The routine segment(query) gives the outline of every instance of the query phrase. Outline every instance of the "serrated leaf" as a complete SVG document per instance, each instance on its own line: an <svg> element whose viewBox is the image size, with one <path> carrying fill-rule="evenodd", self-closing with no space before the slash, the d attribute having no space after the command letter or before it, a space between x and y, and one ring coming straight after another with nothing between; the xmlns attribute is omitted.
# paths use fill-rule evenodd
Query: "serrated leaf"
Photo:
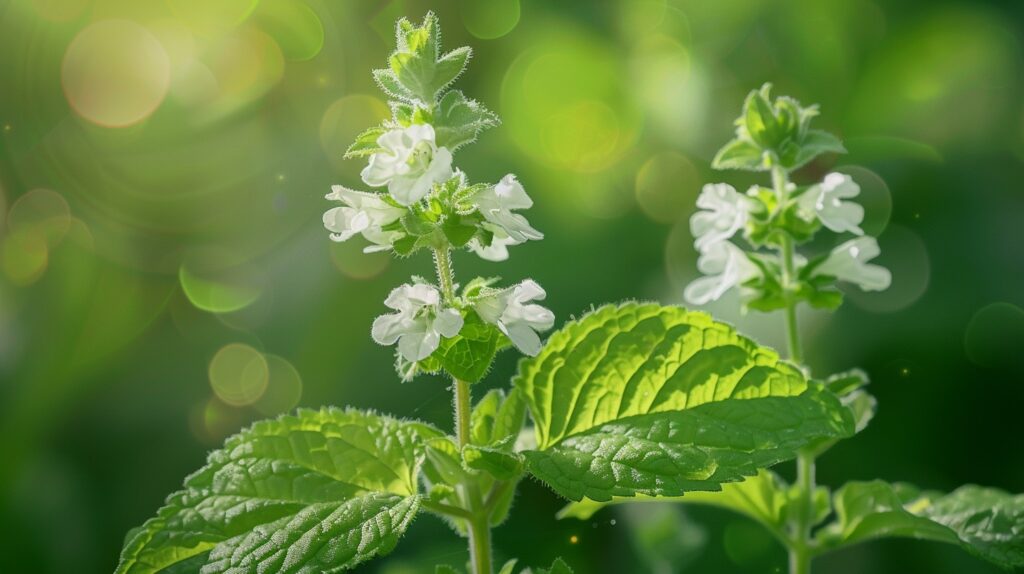
<svg viewBox="0 0 1024 574"><path fill-rule="evenodd" d="M764 171L769 169L763 160L762 150L755 143L737 138L730 141L717 152L712 162L712 168L717 170L734 169L753 171Z"/></svg>
<svg viewBox="0 0 1024 574"><path fill-rule="evenodd" d="M377 142L378 138L388 131L382 127L371 127L357 136L355 141L347 150L344 155L345 158L351 158L367 156L384 150Z"/></svg>
<svg viewBox="0 0 1024 574"><path fill-rule="evenodd" d="M472 445L466 445L462 450L462 459L466 466L472 469L485 472L498 480L512 480L517 478L521 475L523 468L523 461L521 455L504 451L499 449Z"/></svg>
<svg viewBox="0 0 1024 574"><path fill-rule="evenodd" d="M500 569L497 574L513 574L515 566L519 560L515 559L510 559Z"/></svg>
<svg viewBox="0 0 1024 574"><path fill-rule="evenodd" d="M394 72L389 69L374 69L372 73L375 81L385 94L391 98L410 103L416 100L416 96L403 86ZM401 122L401 118L396 114L396 120ZM412 110L409 110L411 116Z"/></svg>
<svg viewBox="0 0 1024 574"><path fill-rule="evenodd" d="M240 573L267 569L283 572L305 572L349 568L371 557L389 552L420 506L416 479L422 456L420 452L423 437L440 434L422 424L403 422L354 410L323 409L256 423L251 428L227 440L223 449L212 452L205 467L186 479L184 489L170 496L156 517L146 522L125 546L117 572L127 574L164 572L176 565L192 568L181 571L211 573L231 571ZM203 562L194 557L208 553Z"/></svg>
<svg viewBox="0 0 1024 574"><path fill-rule="evenodd" d="M452 376L471 383L479 381L488 371L495 355L500 348L503 338L500 332L494 326L482 321L475 311L470 310L465 316L463 326L458 335L452 338L443 340L439 348L432 356L437 358L443 368Z"/></svg>
<svg viewBox="0 0 1024 574"><path fill-rule="evenodd" d="M933 492L923 492L910 485L872 481L849 483L835 493L834 501L837 517L835 522L820 531L817 537L824 548L829 549L883 537L908 537L957 544L972 554L1007 569L1024 567L1024 495L1012 495L997 489L967 485L947 495Z"/></svg>
<svg viewBox="0 0 1024 574"><path fill-rule="evenodd" d="M471 444L482 446L491 446L511 451L511 443L508 439L517 436L525 423L525 403L518 389L513 389L509 392L507 398L503 391L498 389L492 389L480 399L473 409L470 426Z"/></svg>
<svg viewBox="0 0 1024 574"><path fill-rule="evenodd" d="M389 58L389 70L404 90L427 105L433 105L437 94L453 82L464 70L472 53L470 47L460 47L441 56L440 51L440 31L436 16L432 12L428 12L419 28L402 18L396 27L397 49ZM392 91L389 87L385 91Z"/></svg>
<svg viewBox="0 0 1024 574"><path fill-rule="evenodd" d="M603 307L553 334L539 356L521 361L514 385L524 393L535 423L537 450L524 451L528 470L566 497L576 501L584 497L602 501L615 496L651 495L676 496L691 490L717 490L723 482L737 481L763 467L794 457L796 450L816 439L850 435L854 426L848 410L819 384L810 384L797 368L780 360L774 351L759 346L706 314L656 305L629 304Z"/></svg>
<svg viewBox="0 0 1024 574"><path fill-rule="evenodd" d="M556 558L549 569L538 569L537 574L573 574L573 572L561 558Z"/></svg>
<svg viewBox="0 0 1024 574"><path fill-rule="evenodd" d="M466 98L462 92L457 90L453 90L446 93L439 102L435 111L433 121L435 129L437 145L453 150L473 141L482 130L495 126L500 123L496 114L488 110L479 102Z"/></svg>
<svg viewBox="0 0 1024 574"><path fill-rule="evenodd" d="M826 153L846 153L846 149L838 138L830 133L820 130L809 130L800 142L794 153L787 153L782 157L783 164L787 169L794 170L808 163L819 155Z"/></svg>

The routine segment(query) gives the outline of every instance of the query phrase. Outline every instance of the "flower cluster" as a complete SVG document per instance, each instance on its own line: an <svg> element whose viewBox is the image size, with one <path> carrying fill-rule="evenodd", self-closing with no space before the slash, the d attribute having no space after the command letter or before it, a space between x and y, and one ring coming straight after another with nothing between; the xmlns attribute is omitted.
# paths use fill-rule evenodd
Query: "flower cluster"
<svg viewBox="0 0 1024 574"><path fill-rule="evenodd" d="M465 173L453 167L453 150L474 140L479 131L497 124L497 117L478 103L447 87L461 74L471 53L464 47L442 55L438 45L439 33L435 17L429 13L420 27L403 20L397 26L398 50L390 59L390 67L373 73L379 84L391 99L392 118L360 135L345 157L367 157L367 164L361 172L362 183L376 191L366 192L335 185L325 198L342 204L325 212L323 221L333 241L346 241L360 234L367 242L364 252L389 251L404 257L423 249L433 253L439 274L436 285L417 277L393 290L384 303L395 312L381 316L373 323L372 336L379 345L397 345L400 372L405 378L420 371L445 370L459 379L474 380L485 372L495 353L509 343L524 353L534 356L541 348L539 333L553 327L554 314L535 302L545 299L545 291L531 279L506 288L495 287L493 280L475 279L459 292L453 276L450 257L453 250L466 249L491 262L509 258L509 247L544 238L521 213L534 204L517 177L510 173L494 184L469 184Z"/></svg>
<svg viewBox="0 0 1024 574"><path fill-rule="evenodd" d="M717 299L734 287L738 287L745 306L765 311L782 308L803 300L817 307L836 307L842 300L834 285L837 281L849 282L869 291L886 289L892 281L889 270L867 262L881 254L876 240L863 232L864 207L853 201L861 190L849 175L836 172L827 174L819 183L799 187L789 182L788 173L821 153L843 151L841 144L830 135L807 127L817 108L802 108L795 100L783 97L771 102L768 85L749 94L738 123L737 138L725 146L715 158L715 167L772 171L773 188L753 186L744 195L725 182L705 185L697 201L698 211L691 217L690 226L699 255L697 266L703 276L688 285L683 296L692 304L702 305ZM795 252L793 245L809 241L822 226L835 234L851 234L855 236L823 255L808 259ZM732 239L741 233L750 249L741 248Z"/></svg>

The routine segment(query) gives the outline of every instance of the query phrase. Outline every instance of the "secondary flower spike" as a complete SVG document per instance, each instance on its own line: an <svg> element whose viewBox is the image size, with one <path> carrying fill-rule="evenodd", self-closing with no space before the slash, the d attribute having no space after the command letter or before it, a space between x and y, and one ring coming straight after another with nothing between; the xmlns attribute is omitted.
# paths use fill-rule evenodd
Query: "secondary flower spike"
<svg viewBox="0 0 1024 574"><path fill-rule="evenodd" d="M375 245L365 247L364 252L371 252L389 249L395 240L403 236L401 231L385 231L381 228L398 221L407 210L387 202L380 194L355 191L336 184L325 198L331 200L341 201L345 206L329 209L323 216L323 224L331 233L331 240L342 243L358 233Z"/></svg>
<svg viewBox="0 0 1024 574"><path fill-rule="evenodd" d="M802 217L810 222L816 214L824 226L836 233L850 232L862 236L864 231L859 227L864 218L865 212L863 206L853 202L842 200L856 197L860 192L860 188L849 175L834 172L828 174L821 183L811 186L798 200Z"/></svg>
<svg viewBox="0 0 1024 574"><path fill-rule="evenodd" d="M749 260L744 251L729 241L719 241L713 245L698 258L698 269L707 276L692 281L685 290L684 295L685 299L694 305L701 305L718 299L730 289L758 276L760 272L759 268Z"/></svg>
<svg viewBox="0 0 1024 574"><path fill-rule="evenodd" d="M452 155L446 147L436 147L434 128L427 123L387 131L377 139L377 143L383 150L371 155L367 167L360 173L364 182L373 187L387 186L390 194L401 205L412 205L427 195L435 184L447 180L452 174Z"/></svg>
<svg viewBox="0 0 1024 574"><path fill-rule="evenodd" d="M554 325L554 315L548 308L530 302L542 300L546 297L546 292L535 281L528 279L519 284L490 296L480 298L475 304L476 311L483 320L497 326L522 353L533 357L541 350L541 342L537 332L549 330Z"/></svg>
<svg viewBox="0 0 1024 574"><path fill-rule="evenodd" d="M399 353L408 361L420 361L431 355L439 346L441 337L450 338L456 336L463 326L463 316L455 309L441 307L441 296L439 291L432 286L424 284L403 284L392 291L384 302L386 306L398 312L380 316L374 322L372 328L372 337L380 345L393 345L397 340Z"/></svg>
<svg viewBox="0 0 1024 574"><path fill-rule="evenodd" d="M705 252L717 243L729 239L738 231L743 229L748 219L752 203L750 199L739 193L730 185L723 183L705 185L696 203L699 210L690 218L690 229L695 238L695 246L699 252Z"/></svg>
<svg viewBox="0 0 1024 574"><path fill-rule="evenodd" d="M882 266L866 263L880 254L880 249L876 239L869 236L863 236L848 241L835 248L824 262L814 270L814 274L833 276L839 280L854 283L866 291L880 291L889 287L892 279L890 271Z"/></svg>

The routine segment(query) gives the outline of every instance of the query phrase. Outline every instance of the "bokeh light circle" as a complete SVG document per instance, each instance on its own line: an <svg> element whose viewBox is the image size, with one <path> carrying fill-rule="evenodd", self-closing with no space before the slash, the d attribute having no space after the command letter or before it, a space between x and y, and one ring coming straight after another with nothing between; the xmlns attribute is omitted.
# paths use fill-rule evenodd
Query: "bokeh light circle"
<svg viewBox="0 0 1024 574"><path fill-rule="evenodd" d="M267 386L261 397L253 403L253 407L261 413L270 416L290 411L298 405L302 395L303 387L301 376L295 367L283 357L268 354L264 356L269 369L269 377Z"/></svg>
<svg viewBox="0 0 1024 574"><path fill-rule="evenodd" d="M1007 302L996 302L985 306L975 312L968 323L964 340L965 351L969 359L980 366L996 368L1001 367L1018 366L1024 363L1024 309Z"/></svg>
<svg viewBox="0 0 1024 574"><path fill-rule="evenodd" d="M303 0L262 0L256 10L255 19L263 30L276 40L285 58L295 61L303 61L312 59L320 52L324 44L324 28L318 15Z"/></svg>
<svg viewBox="0 0 1024 574"><path fill-rule="evenodd" d="M657 154L646 161L637 172L635 183L636 200L642 211L652 220L663 223L674 223L680 220L693 209L700 186L700 176L696 168L688 158L676 152L668 151Z"/></svg>
<svg viewBox="0 0 1024 574"><path fill-rule="evenodd" d="M390 109L381 99L368 95L352 94L336 100L327 108L320 122L319 135L322 149L334 166L342 171L359 171L364 166L361 162L343 160L344 153L358 135L374 124L390 116Z"/></svg>
<svg viewBox="0 0 1024 574"><path fill-rule="evenodd" d="M460 11L463 23L468 31L474 36L481 39L494 39L504 36L513 30L519 23L521 10L519 0L489 0L485 2L468 2L463 4Z"/></svg>
<svg viewBox="0 0 1024 574"><path fill-rule="evenodd" d="M159 40L148 30L135 22L124 20L104 20L90 25L78 33L67 49L62 65L61 76L65 97L74 111L86 120L105 127L126 127L146 119L159 107L168 91L170 83L170 64L168 56Z"/></svg>
<svg viewBox="0 0 1024 574"><path fill-rule="evenodd" d="M340 272L353 279L368 279L376 276L383 272L389 266L391 258L387 252L363 253L363 244L361 240L354 239L344 242L331 242L330 249L331 261Z"/></svg>
<svg viewBox="0 0 1024 574"><path fill-rule="evenodd" d="M215 395L226 404L233 406L244 406L251 405L261 398L268 386L270 375L268 361L260 352L250 346L240 343L231 343L219 349L211 361L208 372L210 383Z"/></svg>
<svg viewBox="0 0 1024 574"><path fill-rule="evenodd" d="M12 205L7 215L7 225L11 233L40 233L50 247L57 245L65 236L70 228L72 220L69 205L62 195L48 189L35 189L19 197Z"/></svg>
<svg viewBox="0 0 1024 574"><path fill-rule="evenodd" d="M4 274L12 284L20 286L27 286L38 280L43 274L48 266L49 256L49 250L46 237L42 232L32 229L24 229L19 231L8 233L0 245L0 265Z"/></svg>
<svg viewBox="0 0 1024 574"><path fill-rule="evenodd" d="M891 313L907 308L918 300L926 291L930 281L931 265L927 248L923 240L915 233L909 229L898 225L890 225L886 232L878 238L881 251L881 255L870 263L887 267L892 273L892 283L888 289L878 292L865 292L854 286L845 289L848 298L859 307L872 312L881 313Z"/></svg>
<svg viewBox="0 0 1024 574"><path fill-rule="evenodd" d="M190 302L199 309L215 313L229 313L248 307L261 296L265 282L265 276L252 264L238 262L237 258L223 252L210 250L191 254L179 266L179 281L183 291Z"/></svg>

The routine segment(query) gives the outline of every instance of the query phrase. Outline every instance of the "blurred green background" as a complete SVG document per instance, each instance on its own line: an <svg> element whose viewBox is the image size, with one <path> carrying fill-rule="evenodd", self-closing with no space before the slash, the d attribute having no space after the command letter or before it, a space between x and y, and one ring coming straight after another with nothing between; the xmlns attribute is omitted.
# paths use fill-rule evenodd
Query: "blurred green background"
<svg viewBox="0 0 1024 574"><path fill-rule="evenodd" d="M863 189L868 232L878 235L894 287L880 294L851 293L838 314L802 314L811 366L821 375L859 365L869 372L882 407L868 431L832 451L819 462L819 481L836 487L845 479L903 480L946 491L968 481L1024 492L1024 88L1020 2L684 0L423 2L396 0L11 0L0 2L0 373L0 573L99 573L113 570L125 531L146 519L223 438L254 419L300 406L351 405L419 417L448 429L450 400L444 381L426 376L403 386L393 373L391 351L373 345L368 330L388 291L414 273L430 274L427 258L399 262L360 254L358 244L331 244L319 221L331 183L357 186L362 162L340 159L352 137L388 111L369 73L385 63L395 18L439 12L447 48L470 43L477 52L459 87L503 116L504 124L458 154L455 161L477 182L515 172L537 202L529 217L548 237L513 249L510 262L497 266L460 253L455 262L459 277L500 273L512 281L531 276L545 286L560 322L599 303L637 298L676 303L697 269L686 221L702 183L725 180L744 190L757 176L709 171L710 157L728 139L745 93L764 82L823 109L817 125L842 135L851 153L819 160L795 178L806 182L836 168L854 175ZM561 503L535 482L525 482L512 518L496 532L499 558L519 556L538 566L561 554L580 572L782 572L785 556L752 522L717 511L648 505L604 511L588 522L554 520ZM820 572L992 572L955 549L910 540L859 546L819 561ZM362 571L398 574L466 560L464 545L435 518L423 515L394 554ZM782 346L780 316L739 316L733 299L710 309L767 344ZM507 385L516 358L507 351L482 387Z"/></svg>

